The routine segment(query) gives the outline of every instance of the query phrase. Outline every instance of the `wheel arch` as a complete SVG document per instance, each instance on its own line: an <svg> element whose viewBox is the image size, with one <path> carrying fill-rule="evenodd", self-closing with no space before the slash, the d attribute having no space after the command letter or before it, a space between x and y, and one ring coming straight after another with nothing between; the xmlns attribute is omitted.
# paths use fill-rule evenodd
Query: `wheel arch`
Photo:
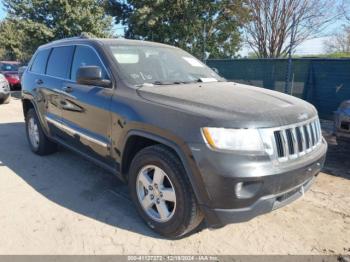
<svg viewBox="0 0 350 262"><path fill-rule="evenodd" d="M37 112L36 108L34 104L30 99L26 98L22 99L22 104L24 117L26 117L28 111L33 108L36 112L37 114Z"/></svg>
<svg viewBox="0 0 350 262"><path fill-rule="evenodd" d="M24 118L25 118L27 113L30 109L34 109L35 112L39 120L41 126L45 135L49 136L49 133L47 129L47 126L44 120L42 115L40 114L36 104L33 100L27 97L23 97L25 98L22 98L22 103Z"/></svg>
<svg viewBox="0 0 350 262"><path fill-rule="evenodd" d="M165 146L175 153L178 157L186 170L186 174L190 182L199 204L208 203L209 197L206 190L205 191L204 183L198 169L196 168L191 151L183 143L182 147L172 140L168 138L158 135L146 132L144 131L134 130L130 131L126 137L124 145L122 152L121 161L121 174L126 182L128 178L128 173L132 159L139 151L148 146L157 145L157 144ZM145 143L140 147L134 147L131 141L136 138L144 139ZM130 156L130 148L133 148L134 152Z"/></svg>

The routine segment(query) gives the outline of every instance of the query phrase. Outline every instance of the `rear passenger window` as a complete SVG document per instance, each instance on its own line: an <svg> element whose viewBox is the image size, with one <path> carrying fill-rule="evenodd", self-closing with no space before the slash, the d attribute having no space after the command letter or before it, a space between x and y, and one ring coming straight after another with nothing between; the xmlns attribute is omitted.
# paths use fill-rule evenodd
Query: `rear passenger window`
<svg viewBox="0 0 350 262"><path fill-rule="evenodd" d="M79 67L84 66L98 66L101 68L102 72L102 76L104 79L108 79L108 76L106 71L101 61L95 51L91 48L87 46L77 46L75 52L72 66L71 79L76 82L76 74Z"/></svg>
<svg viewBox="0 0 350 262"><path fill-rule="evenodd" d="M48 55L49 57L50 51L52 49L44 49L46 50L39 51L34 59L34 61L31 67L31 70L29 71L40 74L44 74L45 72L47 61Z"/></svg>
<svg viewBox="0 0 350 262"><path fill-rule="evenodd" d="M72 46L67 46L63 47L57 47L53 49L49 58L46 74L51 76L63 78L69 78L72 56L73 55L74 47Z"/></svg>

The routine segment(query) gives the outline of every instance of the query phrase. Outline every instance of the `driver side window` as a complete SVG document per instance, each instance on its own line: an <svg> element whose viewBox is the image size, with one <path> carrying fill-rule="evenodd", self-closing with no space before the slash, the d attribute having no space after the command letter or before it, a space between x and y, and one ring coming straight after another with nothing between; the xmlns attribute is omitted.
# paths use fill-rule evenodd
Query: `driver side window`
<svg viewBox="0 0 350 262"><path fill-rule="evenodd" d="M77 71L81 66L98 66L100 67L102 71L102 75L103 79L109 79L108 75L101 61L96 53L91 47L85 46L76 46L76 47L73 60L71 74L71 80L76 81L76 77Z"/></svg>

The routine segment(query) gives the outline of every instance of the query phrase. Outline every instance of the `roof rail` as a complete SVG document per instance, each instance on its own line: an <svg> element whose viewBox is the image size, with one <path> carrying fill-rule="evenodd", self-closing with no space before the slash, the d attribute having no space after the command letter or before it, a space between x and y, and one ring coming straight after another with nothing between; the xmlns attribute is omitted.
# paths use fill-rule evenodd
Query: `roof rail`
<svg viewBox="0 0 350 262"><path fill-rule="evenodd" d="M79 36L69 37L56 40L52 41L55 42L57 42L69 40L87 39L91 39L92 38L88 33L84 32Z"/></svg>

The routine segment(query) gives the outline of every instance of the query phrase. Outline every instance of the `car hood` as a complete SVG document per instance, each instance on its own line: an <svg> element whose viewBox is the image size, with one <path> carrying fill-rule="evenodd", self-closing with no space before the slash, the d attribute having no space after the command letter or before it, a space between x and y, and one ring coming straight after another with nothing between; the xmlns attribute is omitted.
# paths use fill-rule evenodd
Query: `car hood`
<svg viewBox="0 0 350 262"><path fill-rule="evenodd" d="M273 127L297 123L315 117L317 113L316 109L310 104L298 98L278 92L252 86L229 82L213 82L209 83L201 83L177 85L147 86L142 86L138 91L139 95L145 99L161 104L194 114L203 116L208 119L209 124L216 125L215 121L219 121L225 127L238 127L242 128L263 127Z"/></svg>

